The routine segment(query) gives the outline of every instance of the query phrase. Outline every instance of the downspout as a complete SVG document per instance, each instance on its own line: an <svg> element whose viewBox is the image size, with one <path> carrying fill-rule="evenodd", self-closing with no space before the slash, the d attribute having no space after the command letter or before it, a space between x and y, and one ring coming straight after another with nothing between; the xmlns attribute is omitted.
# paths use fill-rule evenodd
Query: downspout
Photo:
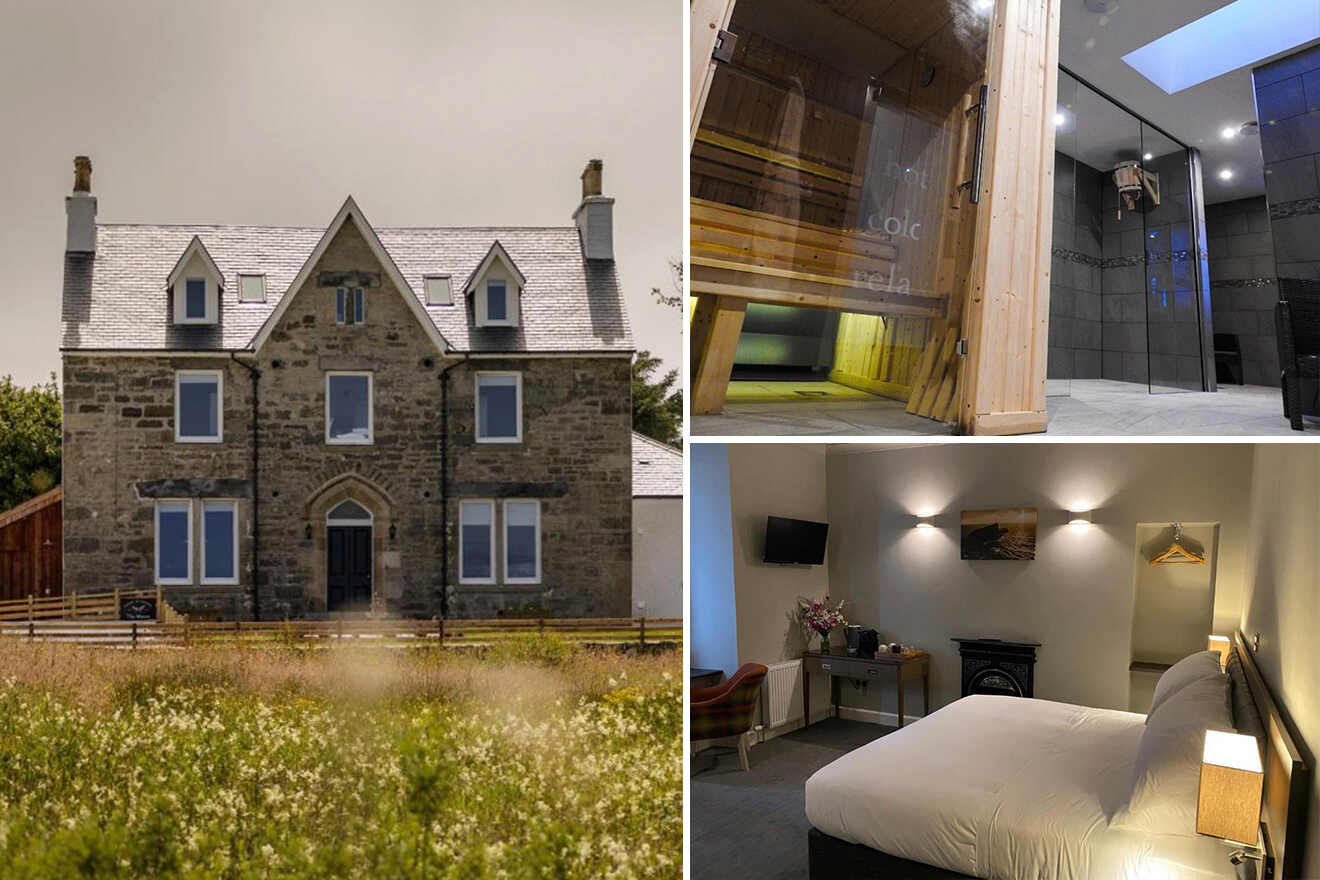
<svg viewBox="0 0 1320 880"><path fill-rule="evenodd" d="M441 464L442 468L440 492L441 496L441 515L442 549L441 570L442 582L440 608L442 620L448 616L448 595L449 577L448 554L449 550L448 529L449 473L448 453L449 439L448 419L449 415L449 374L452 369L467 362L468 357L465 353L461 359L444 368L440 373L442 403L441 420Z"/></svg>
<svg viewBox="0 0 1320 880"><path fill-rule="evenodd" d="M258 584L260 571L259 482L259 379L262 373L256 367L238 360L235 351L230 351L231 360L249 371L252 381L252 443L251 458L252 480L252 578L251 593L253 620L260 620L260 614Z"/></svg>

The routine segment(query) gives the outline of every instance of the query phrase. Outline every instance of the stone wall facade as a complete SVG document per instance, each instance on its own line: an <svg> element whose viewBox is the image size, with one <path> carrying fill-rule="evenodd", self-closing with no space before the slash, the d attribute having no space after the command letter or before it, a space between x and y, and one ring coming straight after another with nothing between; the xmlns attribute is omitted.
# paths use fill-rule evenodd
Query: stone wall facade
<svg viewBox="0 0 1320 880"><path fill-rule="evenodd" d="M411 616L485 617L528 608L553 616L626 616L630 612L632 519L630 370L628 357L442 357L353 224L345 223L256 356L238 356L258 370L257 467L253 463L252 401L255 380L247 366L229 357L115 357L70 353L65 355L65 591L141 587L154 584L154 497L234 497L239 503L239 586L166 587L169 602L184 613L250 617L255 599L262 618L317 615L326 612L326 513L348 497L372 512L373 601L380 610ZM465 498L534 498L540 500L542 577L539 584L460 585L458 574L459 502ZM180 369L223 369L223 442L216 444L174 443L174 371ZM371 445L327 445L325 438L325 371L359 370L372 372L374 433ZM475 441L475 373L488 370L522 373L522 443L481 445ZM357 272L380 281L367 289L366 323L342 326L335 322L335 287L317 287L320 273ZM497 503L496 558L502 553L502 511ZM442 464L447 450L448 499Z"/></svg>

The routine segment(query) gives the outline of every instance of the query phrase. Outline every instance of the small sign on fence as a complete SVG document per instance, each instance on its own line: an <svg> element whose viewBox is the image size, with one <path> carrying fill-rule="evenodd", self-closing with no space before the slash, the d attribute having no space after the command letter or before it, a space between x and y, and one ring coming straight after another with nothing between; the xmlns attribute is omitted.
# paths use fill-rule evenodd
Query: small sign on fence
<svg viewBox="0 0 1320 880"><path fill-rule="evenodd" d="M122 597L120 605L120 619L127 621L153 621L157 619L157 603L155 598L135 597Z"/></svg>

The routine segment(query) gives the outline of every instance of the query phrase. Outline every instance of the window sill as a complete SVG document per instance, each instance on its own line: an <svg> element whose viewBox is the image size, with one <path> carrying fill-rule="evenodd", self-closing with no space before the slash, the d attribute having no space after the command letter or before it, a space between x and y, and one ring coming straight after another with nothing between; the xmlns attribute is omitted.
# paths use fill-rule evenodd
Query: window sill
<svg viewBox="0 0 1320 880"><path fill-rule="evenodd" d="M501 583L490 582L481 584L466 582L460 582L456 588L456 592L491 592L524 593L531 594L543 592L545 588L540 584L512 584L507 582Z"/></svg>
<svg viewBox="0 0 1320 880"><path fill-rule="evenodd" d="M172 586L194 586L192 579L162 579L158 578L154 585L159 587Z"/></svg>
<svg viewBox="0 0 1320 880"><path fill-rule="evenodd" d="M219 444L223 443L223 437L181 437L176 435L175 439L175 443L180 444Z"/></svg>
<svg viewBox="0 0 1320 880"><path fill-rule="evenodd" d="M203 578L200 583L201 586L209 587L216 586L232 587L240 585L238 579L209 579Z"/></svg>
<svg viewBox="0 0 1320 880"><path fill-rule="evenodd" d="M175 325L189 325L194 326L217 325L218 322L214 319L200 318L202 319L195 318L193 319L184 319L174 321Z"/></svg>
<svg viewBox="0 0 1320 880"><path fill-rule="evenodd" d="M348 440L327 438L325 441L326 445L339 446L369 446L374 445L374 438L363 440Z"/></svg>
<svg viewBox="0 0 1320 880"><path fill-rule="evenodd" d="M492 586L496 584L495 579L464 579L460 578L459 585L462 586Z"/></svg>
<svg viewBox="0 0 1320 880"><path fill-rule="evenodd" d="M475 442L479 444L492 444L513 445L522 443L522 438L520 437L503 438L499 437L476 437Z"/></svg>

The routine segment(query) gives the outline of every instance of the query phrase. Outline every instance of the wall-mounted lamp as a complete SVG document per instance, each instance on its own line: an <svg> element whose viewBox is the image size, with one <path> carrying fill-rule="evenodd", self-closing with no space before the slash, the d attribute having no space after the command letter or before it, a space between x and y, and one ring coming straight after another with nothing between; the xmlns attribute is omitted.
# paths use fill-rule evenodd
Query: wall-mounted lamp
<svg viewBox="0 0 1320 880"><path fill-rule="evenodd" d="M933 515L922 515L915 518L915 528L919 530L933 530L935 527Z"/></svg>
<svg viewBox="0 0 1320 880"><path fill-rule="evenodd" d="M392 543L395 541L397 533L397 528L395 523L391 523L389 527L388 533L390 542Z"/></svg>
<svg viewBox="0 0 1320 880"><path fill-rule="evenodd" d="M1070 510L1068 523L1070 526L1087 527L1092 523L1092 511L1088 509L1083 510Z"/></svg>
<svg viewBox="0 0 1320 880"><path fill-rule="evenodd" d="M305 539L310 541L312 538L312 527L310 523L308 523L305 528Z"/></svg>

